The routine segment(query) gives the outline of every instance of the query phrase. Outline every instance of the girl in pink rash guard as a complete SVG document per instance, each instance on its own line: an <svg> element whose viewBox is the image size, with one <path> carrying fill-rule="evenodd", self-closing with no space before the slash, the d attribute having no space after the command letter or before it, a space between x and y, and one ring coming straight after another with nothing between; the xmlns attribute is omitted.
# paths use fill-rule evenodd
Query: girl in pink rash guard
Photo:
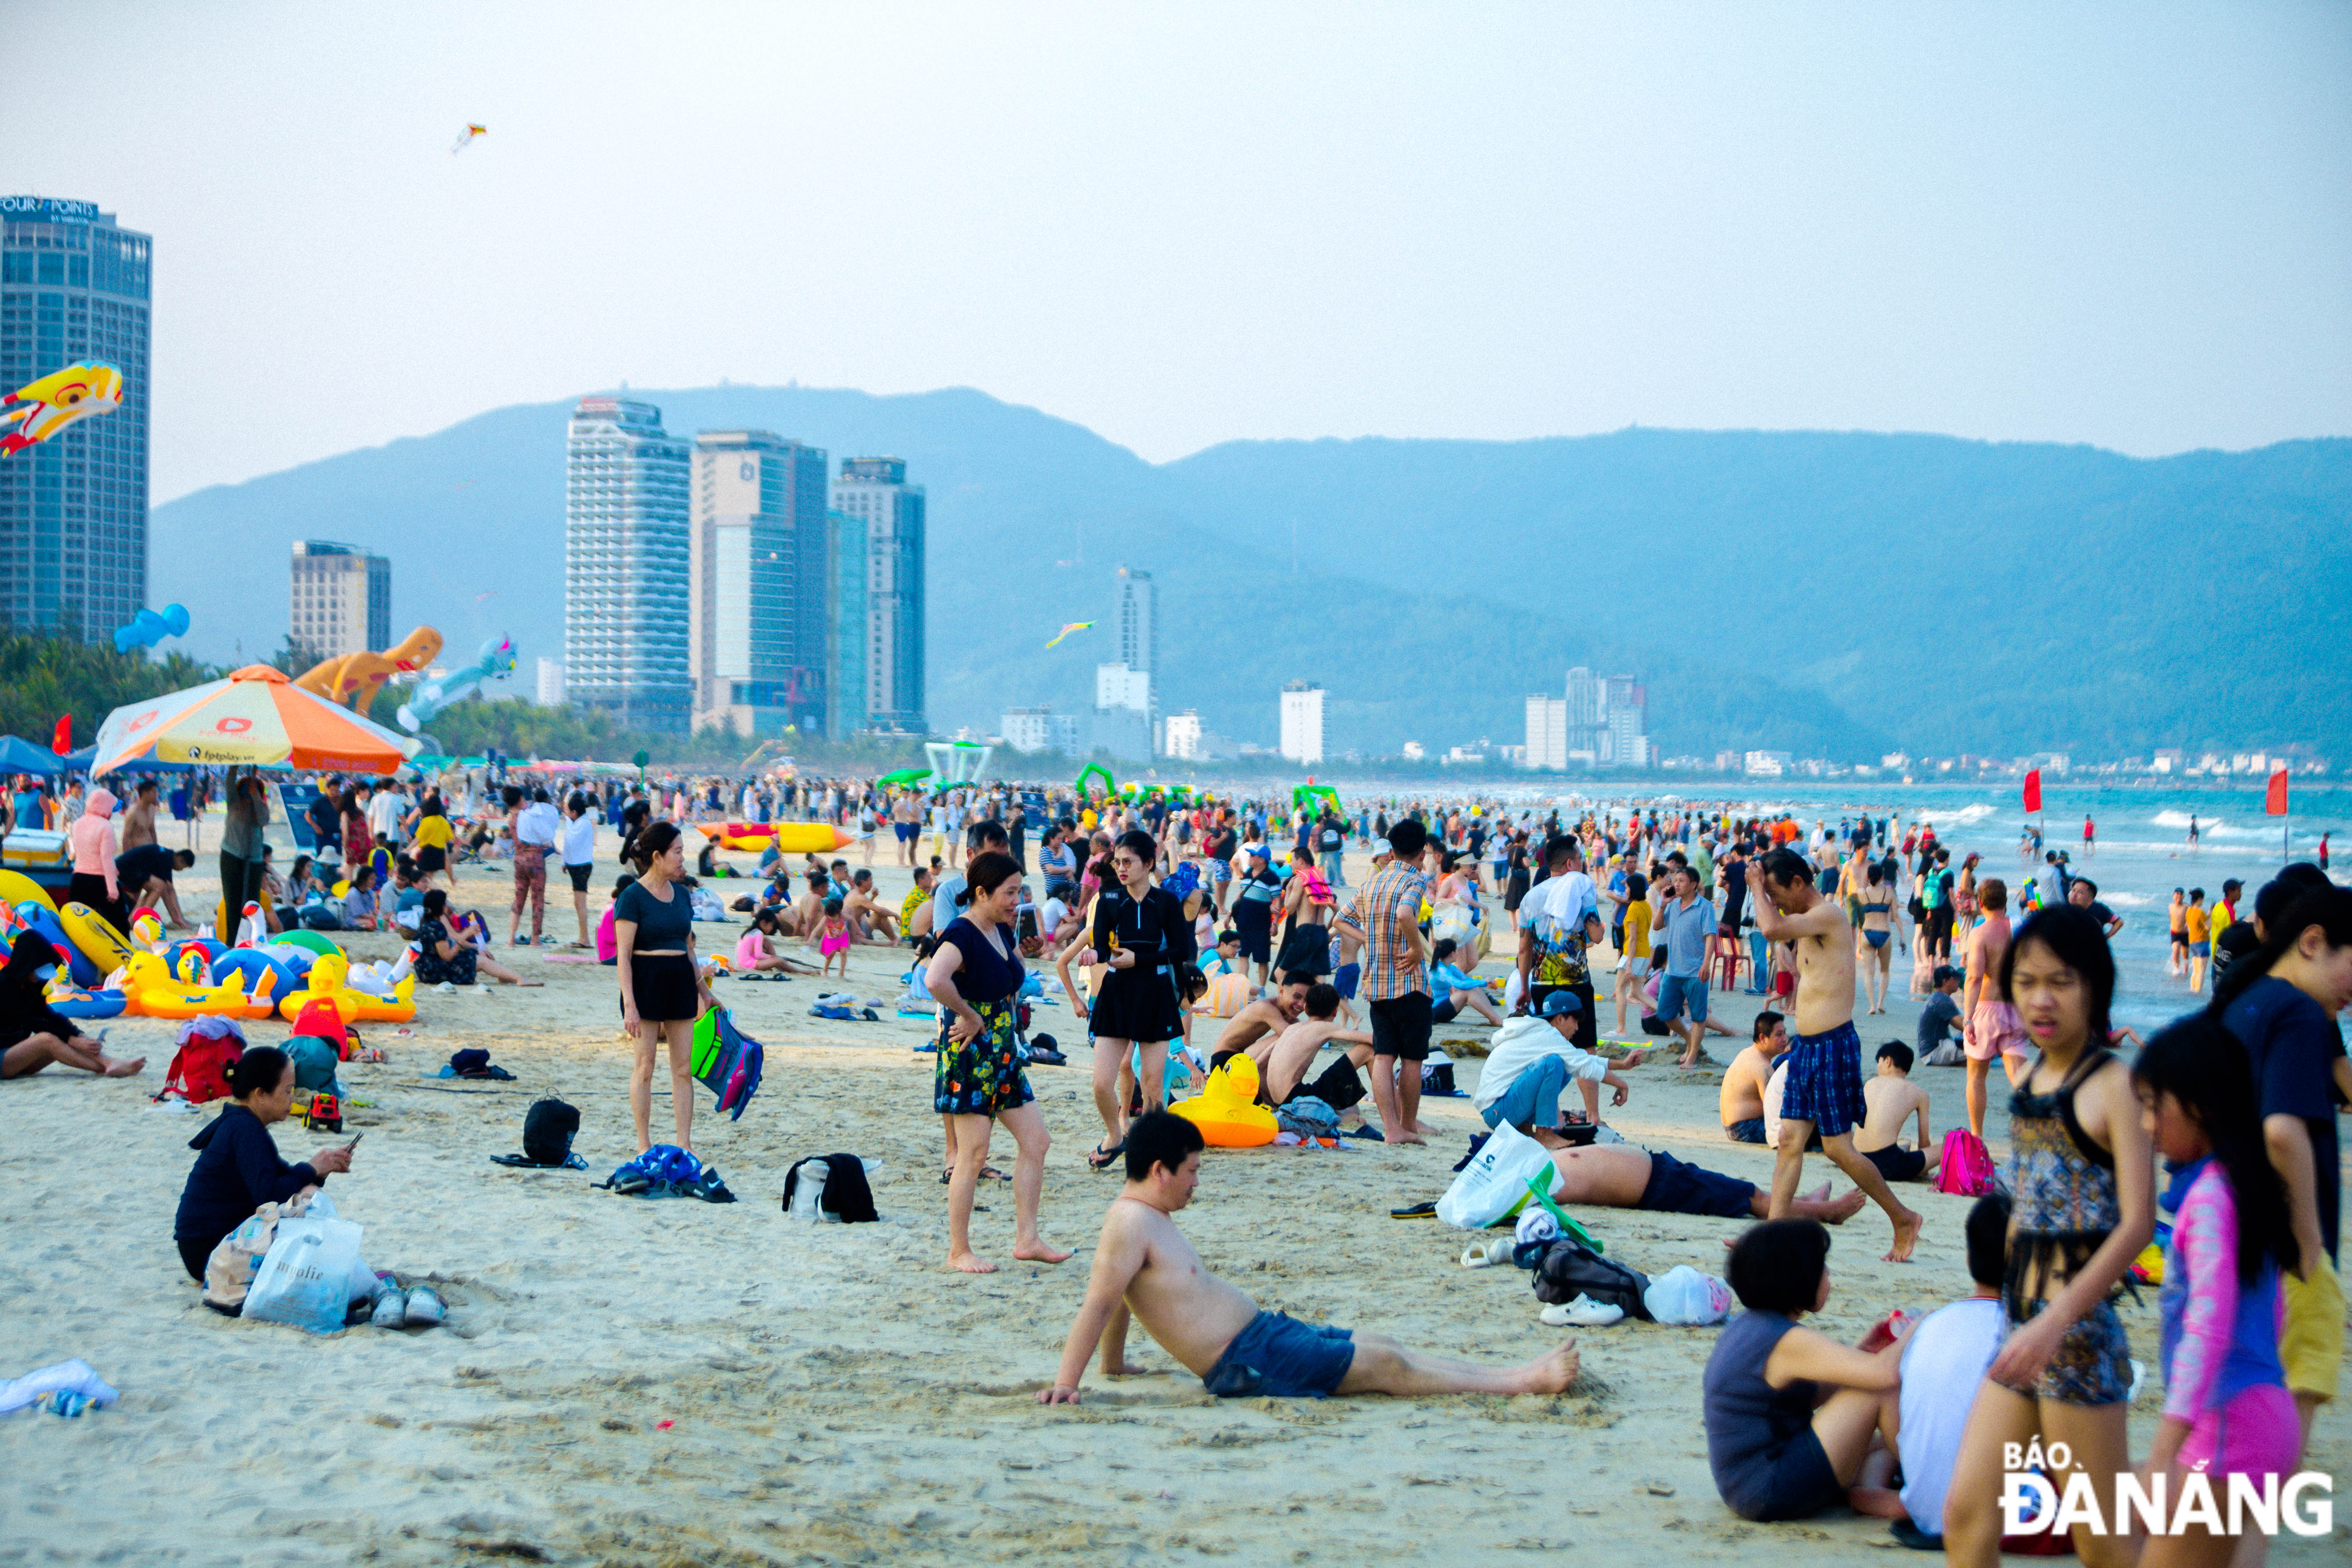
<svg viewBox="0 0 2352 1568"><path fill-rule="evenodd" d="M2175 1171L2168 1195L2176 1212L2159 1299L2165 1402L2148 1467L2151 1475L2166 1475L2168 1509L2189 1472L2204 1472L2225 1510L2227 1474L2246 1474L2260 1489L2266 1473L2284 1482L2296 1463L2301 1431L2278 1352L2284 1317L2280 1268L2295 1258L2284 1190L2265 1153L2248 1058L2236 1038L2211 1018L2200 1015L2176 1024L2150 1040L2133 1070L2147 1127L2158 1152ZM2231 1540L2195 1533L2149 1538L2141 1568L2227 1563Z"/></svg>

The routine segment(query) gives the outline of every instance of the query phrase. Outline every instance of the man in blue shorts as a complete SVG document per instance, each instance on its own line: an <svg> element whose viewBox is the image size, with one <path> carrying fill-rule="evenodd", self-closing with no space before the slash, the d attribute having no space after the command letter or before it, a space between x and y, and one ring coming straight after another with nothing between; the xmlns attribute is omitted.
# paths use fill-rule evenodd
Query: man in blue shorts
<svg viewBox="0 0 2352 1568"><path fill-rule="evenodd" d="M1669 1026L1686 1015L1685 1049L1677 1065L1685 1069L1697 1067L1709 1002L1706 966L1710 941L1717 931L1717 913L1712 904L1701 897L1696 871L1686 864L1675 866L1672 875L1674 897L1665 901L1652 945L1664 948L1664 962L1655 1016Z"/></svg>
<svg viewBox="0 0 2352 1568"><path fill-rule="evenodd" d="M1172 1221L1197 1188L1203 1141L1197 1126L1173 1114L1154 1110L1130 1123L1125 1145L1127 1183L1106 1216L1085 1299L1068 1336L1054 1386L1038 1392L1040 1404L1077 1404L1087 1364L1099 1343L1103 1375L1117 1378L1143 1371L1124 1357L1130 1316L1216 1396L1323 1397L1333 1394L1558 1394L1574 1384L1580 1366L1573 1342L1518 1367L1489 1367L1411 1351L1385 1336L1299 1322L1282 1313L1261 1311L1247 1295L1211 1273Z"/></svg>
<svg viewBox="0 0 2352 1568"><path fill-rule="evenodd" d="M1804 1149L1818 1128L1824 1152L1889 1218L1895 1235L1885 1261L1907 1261L1917 1238L1923 1217L1902 1205L1875 1165L1855 1149L1852 1132L1866 1120L1860 1064L1860 1041L1852 1022L1854 990L1854 938L1842 906L1821 896L1806 858L1784 847L1748 863L1748 878L1757 928L1769 941L1793 943L1797 975L1769 1218L1789 1218L1802 1173Z"/></svg>

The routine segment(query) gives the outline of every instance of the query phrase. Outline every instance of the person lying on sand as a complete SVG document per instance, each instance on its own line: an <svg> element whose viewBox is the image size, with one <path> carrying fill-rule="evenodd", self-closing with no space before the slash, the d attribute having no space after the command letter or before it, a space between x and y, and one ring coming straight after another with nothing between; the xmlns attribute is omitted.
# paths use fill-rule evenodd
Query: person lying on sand
<svg viewBox="0 0 2352 1568"><path fill-rule="evenodd" d="M1099 1343L1103 1375L1116 1378L1136 1372L1123 1353L1130 1316L1217 1396L1317 1397L1379 1393L1403 1395L1462 1393L1560 1393L1576 1382L1580 1361L1572 1341L1535 1360L1514 1367L1488 1367L1411 1351L1385 1336L1298 1322L1284 1314L1262 1311L1246 1294L1210 1272L1172 1220L1197 1189L1203 1140L1192 1122L1156 1110L1131 1123L1125 1144L1128 1181L1105 1218L1084 1303L1072 1325L1054 1385L1038 1393L1041 1405L1078 1404L1087 1363Z"/></svg>
<svg viewBox="0 0 2352 1568"><path fill-rule="evenodd" d="M19 931L0 973L0 1080L38 1072L53 1062L110 1078L133 1076L143 1070L144 1059L119 1060L104 1056L99 1041L82 1034L74 1021L57 1014L46 1002L46 980L66 961L38 931Z"/></svg>
<svg viewBox="0 0 2352 1568"><path fill-rule="evenodd" d="M1769 1197L1752 1184L1690 1164L1664 1152L1651 1152L1630 1144L1598 1144L1556 1148L1551 1157L1558 1174L1552 1195L1556 1202L1741 1219L1767 1217ZM1826 1184L1813 1193L1795 1198L1793 1213L1801 1217L1839 1225L1860 1209L1864 1200L1857 1189L1832 1202ZM1557 1142L1557 1135L1539 1128L1535 1134L1541 1142Z"/></svg>

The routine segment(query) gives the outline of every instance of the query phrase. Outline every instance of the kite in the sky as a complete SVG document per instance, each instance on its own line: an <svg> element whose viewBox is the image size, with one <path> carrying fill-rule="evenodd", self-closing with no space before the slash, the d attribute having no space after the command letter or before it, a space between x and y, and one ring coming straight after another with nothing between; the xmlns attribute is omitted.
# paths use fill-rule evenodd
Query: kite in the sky
<svg viewBox="0 0 2352 1568"><path fill-rule="evenodd" d="M1076 631L1090 628L1097 623L1090 622L1066 623L1045 647L1049 649L1059 644L1063 640Z"/></svg>
<svg viewBox="0 0 2352 1568"><path fill-rule="evenodd" d="M475 139L487 133L487 127L478 124L467 123L450 150L453 156L466 150Z"/></svg>
<svg viewBox="0 0 2352 1568"><path fill-rule="evenodd" d="M0 397L0 426L16 426L0 437L0 457L11 454L51 438L82 418L113 412L121 406L123 394L121 372L111 363L76 363L30 383L16 392Z"/></svg>

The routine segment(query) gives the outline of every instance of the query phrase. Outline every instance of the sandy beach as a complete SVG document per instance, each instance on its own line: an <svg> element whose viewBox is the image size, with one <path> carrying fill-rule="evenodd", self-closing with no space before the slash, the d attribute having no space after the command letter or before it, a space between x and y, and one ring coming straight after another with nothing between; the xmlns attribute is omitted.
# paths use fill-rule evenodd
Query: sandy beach
<svg viewBox="0 0 2352 1568"><path fill-rule="evenodd" d="M1083 1167L1096 1132L1082 1033L1059 1004L1038 1014L1072 1062L1030 1071L1051 1132L1043 1230L1078 1256L1058 1268L1013 1263L1010 1189L984 1188L974 1240L1003 1270L976 1279L944 1272L946 1226L924 1020L827 1024L806 1016L819 982L720 984L721 998L767 1049L766 1088L740 1123L698 1116L695 1142L741 1202L641 1202L590 1188L633 1152L613 972L499 945L496 954L548 988L423 995L415 1025L362 1026L391 1060L343 1068L365 1142L330 1189L375 1267L435 1282L452 1304L446 1330L310 1336L205 1312L173 1250L170 1224L201 1116L155 1107L175 1024L121 1019L108 1049L149 1058L142 1078L109 1083L55 1069L0 1087L0 1158L11 1266L0 1279L0 1377L79 1355L123 1391L120 1406L66 1422L39 1413L0 1418L0 1563L439 1563L510 1560L650 1565L954 1561L1475 1563L1508 1551L1753 1563L1760 1551L1854 1563L1895 1549L1883 1522L1839 1513L1801 1525L1743 1524L1718 1501L1706 1466L1697 1391L1715 1331L1631 1323L1580 1332L1583 1380L1561 1398L1218 1402L1139 1333L1145 1374L1108 1386L1091 1371L1084 1406L1044 1411L1032 1396L1051 1377L1115 1178ZM1558 1344L1520 1270L1461 1268L1464 1234L1388 1211L1442 1194L1478 1120L1461 1098L1425 1102L1430 1148L1213 1152L1183 1226L1208 1263L1269 1307L1499 1363ZM1904 1187L1928 1223L1913 1264L1885 1265L1885 1222L1869 1208L1837 1232L1826 1331L1849 1340L1892 1306L1928 1310L1965 1292L1960 1198ZM1719 1135L1713 1072L1681 1075L1654 1058L1611 1121L1631 1141L1764 1184L1770 1156ZM839 1150L879 1161L879 1225L811 1226L778 1212L787 1166ZM1721 1269L1728 1221L1590 1209L1579 1216L1635 1268ZM580 1107L585 1173L504 1170L528 1105L549 1094ZM898 994L904 949L856 950L851 988L877 1000ZM465 870L462 896L505 936L508 880L504 868ZM462 1047L486 1047L513 1083L460 1084L426 1077ZM2323 1415L2309 1467L2341 1478L2352 1465L2343 1412ZM1938 1130L1963 1121L1960 1070L1921 1068ZM1864 1019L1866 1046L1912 1034L1899 966L1889 1017ZM2138 1358L2157 1360L2153 1295L2121 1308ZM2280 1538L2273 1562L2343 1561L2336 1542ZM2146 1452L2160 1394L2151 1379L2132 1414L2134 1450ZM192 912L214 903L208 856L182 882ZM288 1122L276 1131L289 1159L328 1141ZM908 886L883 844L875 870L893 902ZM602 911L613 873L607 834L591 913ZM738 926L698 927L704 949L725 950ZM1717 998L1744 1038L1752 1001ZM656 1138L667 1138L667 1075L656 1078ZM356 955L390 956L392 937L356 936ZM2007 1121L1998 1096L1989 1134L2000 1155ZM550 930L572 935L568 897Z"/></svg>

